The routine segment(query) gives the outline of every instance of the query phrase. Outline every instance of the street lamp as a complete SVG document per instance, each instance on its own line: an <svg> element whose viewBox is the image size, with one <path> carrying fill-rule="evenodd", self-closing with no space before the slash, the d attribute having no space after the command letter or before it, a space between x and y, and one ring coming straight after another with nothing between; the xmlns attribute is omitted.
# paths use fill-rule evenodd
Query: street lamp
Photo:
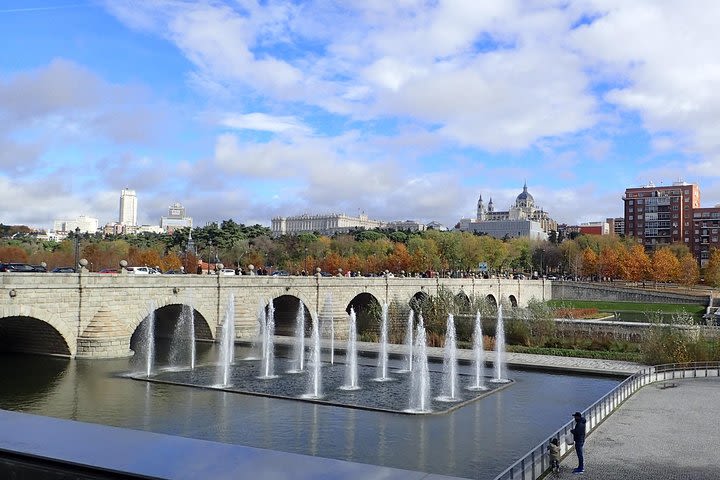
<svg viewBox="0 0 720 480"><path fill-rule="evenodd" d="M209 240L208 245L208 267L207 272L209 276L210 273L210 265L212 258L212 240Z"/></svg>
<svg viewBox="0 0 720 480"><path fill-rule="evenodd" d="M307 263L308 250L306 246L304 249L304 275L309 275Z"/></svg>
<svg viewBox="0 0 720 480"><path fill-rule="evenodd" d="M75 228L75 247L74 251L75 257L74 261L75 267L75 271L78 272L80 267L79 268L80 252L80 230L79 226Z"/></svg>

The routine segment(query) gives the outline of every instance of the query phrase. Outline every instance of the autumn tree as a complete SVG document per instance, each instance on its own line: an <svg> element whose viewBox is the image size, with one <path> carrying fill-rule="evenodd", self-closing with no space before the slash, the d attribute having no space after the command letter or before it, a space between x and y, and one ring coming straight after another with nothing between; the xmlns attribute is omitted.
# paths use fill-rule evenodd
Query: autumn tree
<svg viewBox="0 0 720 480"><path fill-rule="evenodd" d="M698 283L699 279L699 268L696 260L691 253L688 252L683 255L680 260L680 273L678 278L678 282L687 286L691 286Z"/></svg>
<svg viewBox="0 0 720 480"><path fill-rule="evenodd" d="M386 269L398 273L401 271L410 271L412 267L412 258L406 247L403 243L395 243L392 254L386 257Z"/></svg>
<svg viewBox="0 0 720 480"><path fill-rule="evenodd" d="M675 281L678 277L680 272L680 263L676 256L672 252L669 248L664 247L654 251L652 258L651 275L653 281L662 283Z"/></svg>
<svg viewBox="0 0 720 480"><path fill-rule="evenodd" d="M590 277L597 275L598 256L594 250L590 247L586 247L582 253L582 261L581 272L583 276Z"/></svg>
<svg viewBox="0 0 720 480"><path fill-rule="evenodd" d="M622 247L618 245L613 245L611 246L606 246L602 248L598 257L598 272L601 277L616 278L620 276L621 267L620 264L621 251Z"/></svg>
<svg viewBox="0 0 720 480"><path fill-rule="evenodd" d="M710 253L710 256L707 264L705 268L705 276L704 276L706 283L714 287L720 287L720 250L713 248Z"/></svg>
<svg viewBox="0 0 720 480"><path fill-rule="evenodd" d="M28 261L28 256L26 250L18 246L5 246L0 248L0 261L9 263L12 262L24 263Z"/></svg>
<svg viewBox="0 0 720 480"><path fill-rule="evenodd" d="M621 258L621 275L626 280L634 282L644 281L648 278L651 268L651 262L643 246L639 244L633 244L630 248Z"/></svg>

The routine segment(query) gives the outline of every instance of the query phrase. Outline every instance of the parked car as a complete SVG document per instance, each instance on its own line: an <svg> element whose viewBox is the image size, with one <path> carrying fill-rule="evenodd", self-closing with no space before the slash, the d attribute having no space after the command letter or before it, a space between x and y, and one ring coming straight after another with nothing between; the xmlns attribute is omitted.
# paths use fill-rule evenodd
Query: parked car
<svg viewBox="0 0 720 480"><path fill-rule="evenodd" d="M171 269L164 272L162 273L165 274L185 274L184 270L178 269Z"/></svg>
<svg viewBox="0 0 720 480"><path fill-rule="evenodd" d="M0 265L0 271L8 272L23 273L32 273L37 271L32 265L23 263L6 263Z"/></svg>
<svg viewBox="0 0 720 480"><path fill-rule="evenodd" d="M232 276L236 275L235 270L233 269L228 268L224 268L218 273L221 275L228 276Z"/></svg>
<svg viewBox="0 0 720 480"><path fill-rule="evenodd" d="M140 266L138 267L127 267L128 274L129 273L142 275L155 274L160 274L160 272L155 269L151 267L144 266Z"/></svg>
<svg viewBox="0 0 720 480"><path fill-rule="evenodd" d="M74 273L76 272L75 268L68 266L64 266L66 267L57 267L51 270L51 273Z"/></svg>
<svg viewBox="0 0 720 480"><path fill-rule="evenodd" d="M107 274L112 274L119 273L117 269L107 268L99 271L98 272L98 273Z"/></svg>
<svg viewBox="0 0 720 480"><path fill-rule="evenodd" d="M289 276L289 274L287 271L283 270L279 270L275 271L270 275L275 276Z"/></svg>

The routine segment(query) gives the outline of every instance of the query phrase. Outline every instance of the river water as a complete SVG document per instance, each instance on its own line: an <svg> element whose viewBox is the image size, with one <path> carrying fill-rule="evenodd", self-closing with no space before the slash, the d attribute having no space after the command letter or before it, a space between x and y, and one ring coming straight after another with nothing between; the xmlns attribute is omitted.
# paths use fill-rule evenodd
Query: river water
<svg viewBox="0 0 720 480"><path fill-rule="evenodd" d="M584 409L615 386L621 379L592 376L567 375L534 371L509 370L515 384L449 413L438 415L418 416L372 411L140 381L125 377L127 373L141 370L140 359L81 360L0 353L0 408L61 418L215 441L468 478L491 479L569 420L572 412ZM199 344L198 363L214 362L218 352L213 344ZM245 347L237 347L234 358L242 358L249 353ZM402 362L391 360L390 370L403 368ZM460 372L470 375L470 366L461 365ZM442 364L432 364L431 369L442 370ZM369 364L375 359L362 359Z"/></svg>

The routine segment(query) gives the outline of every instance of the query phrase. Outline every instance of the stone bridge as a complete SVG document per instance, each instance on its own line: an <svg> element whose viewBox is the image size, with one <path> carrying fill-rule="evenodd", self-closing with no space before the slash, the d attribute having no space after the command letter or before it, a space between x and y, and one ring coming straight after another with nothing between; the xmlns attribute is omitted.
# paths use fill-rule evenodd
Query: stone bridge
<svg viewBox="0 0 720 480"><path fill-rule="evenodd" d="M550 281L521 280L381 277L304 277L100 274L89 273L69 274L0 273L0 350L52 354L74 357L103 358L131 355L143 321L155 315L157 331L168 336L174 330L183 309L194 309L196 338L214 342L228 312L233 312L237 339L251 339L256 333L258 312L272 300L275 310L276 334L290 336L301 301L307 323L319 315L331 319L339 338L346 335L350 307L361 313L375 303L403 302L406 306L414 298L436 294L443 288L467 304L474 299L524 306L532 299L549 300L551 291Z"/></svg>

